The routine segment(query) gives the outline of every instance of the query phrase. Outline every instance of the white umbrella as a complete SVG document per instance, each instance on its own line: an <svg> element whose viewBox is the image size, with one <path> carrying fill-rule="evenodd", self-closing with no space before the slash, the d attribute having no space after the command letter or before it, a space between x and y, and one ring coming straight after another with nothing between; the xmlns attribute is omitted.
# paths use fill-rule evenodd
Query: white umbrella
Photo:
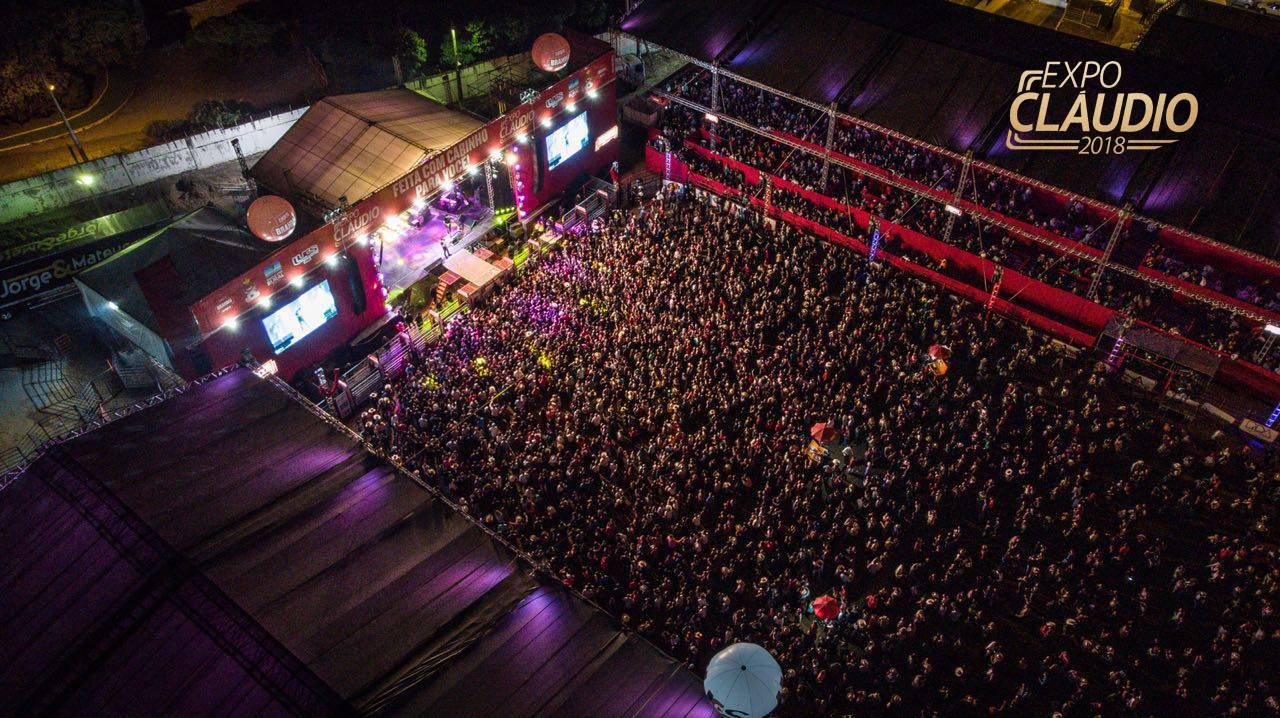
<svg viewBox="0 0 1280 718"><path fill-rule="evenodd" d="M714 702L719 713L730 718L762 718L776 708L781 685L782 671L775 659L761 646L750 643L736 643L722 650L713 657L708 666L704 686L707 696Z"/></svg>

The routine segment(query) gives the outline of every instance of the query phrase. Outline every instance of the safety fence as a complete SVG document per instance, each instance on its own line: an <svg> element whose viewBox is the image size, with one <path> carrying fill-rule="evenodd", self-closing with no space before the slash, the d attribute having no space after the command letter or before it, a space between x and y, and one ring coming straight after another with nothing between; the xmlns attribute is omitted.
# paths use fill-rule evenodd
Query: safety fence
<svg viewBox="0 0 1280 718"><path fill-rule="evenodd" d="M1158 231L1157 243L1178 249L1197 259L1258 280L1280 278L1280 261L1147 217L1134 215L1133 219L1155 227ZM691 56L666 48L662 48L668 53L705 72L718 74L722 80L729 80L764 91L774 96L834 119L839 126L860 128L884 137L908 144L926 152L960 163L965 159L961 153L914 138L892 129L780 90ZM1009 179L1032 190L1037 203L1046 202L1061 206L1076 201L1086 208L1090 218L1096 222L1116 215L1120 210L1114 205L1055 186L985 161L974 159L971 164L975 172L996 175ZM687 99L661 92L653 94L681 103L700 112L712 111ZM720 114L721 120L728 120L753 131L757 130L733 118ZM825 153L826 148L810 143L809 151ZM1261 320L1256 307L1251 307L1245 314ZM1162 5L1162 11L1181 4L1175 1ZM831 152L830 157L835 161L840 153Z"/></svg>
<svg viewBox="0 0 1280 718"><path fill-rule="evenodd" d="M456 303L447 306L438 319L425 329L411 323L393 339L341 374L342 388L334 388L333 394L321 403L336 416L346 419L375 390L387 382L402 375L406 360L415 352L423 351L428 344L441 336L448 321L465 309L465 305Z"/></svg>
<svg viewBox="0 0 1280 718"><path fill-rule="evenodd" d="M563 214L556 224L557 228L562 234L574 232L580 228L589 227L592 222L604 214L614 205L616 194L612 185L597 178L593 178L588 186L592 190L590 194L568 211Z"/></svg>
<svg viewBox="0 0 1280 718"><path fill-rule="evenodd" d="M374 352L340 374L342 385L329 388L331 394L319 403L328 411L339 418L346 419L367 400L372 392L389 381L399 378L403 373L406 361L416 352L424 351L428 344L441 337L449 321L467 310L467 305L460 303L447 304L429 326L422 328L411 322ZM558 236L552 235L547 240L527 246L538 248L519 251L514 256L514 273L520 274L536 254L549 252L559 246Z"/></svg>
<svg viewBox="0 0 1280 718"><path fill-rule="evenodd" d="M850 214L859 230L870 235L873 218L884 237L884 246L877 246L876 257L895 267L941 287L951 293L985 305L988 309L1083 349L1098 346L1104 328L1117 316L1117 312L1004 267L997 286L994 262L887 221L744 164L693 145L703 156L741 172L746 183L757 186L765 182L787 191L796 192L809 201ZM646 164L674 181L685 182L726 198L864 254L871 254L870 244L773 205L764 199L692 171L683 161L650 145L646 151ZM1213 378L1223 389L1273 401L1280 396L1280 377L1268 371L1164 331L1144 322L1135 322L1144 329L1218 357L1220 362ZM947 274L902 257L899 250L908 249L910 255L926 256L937 265L946 260ZM1002 287L1009 298L1000 296Z"/></svg>

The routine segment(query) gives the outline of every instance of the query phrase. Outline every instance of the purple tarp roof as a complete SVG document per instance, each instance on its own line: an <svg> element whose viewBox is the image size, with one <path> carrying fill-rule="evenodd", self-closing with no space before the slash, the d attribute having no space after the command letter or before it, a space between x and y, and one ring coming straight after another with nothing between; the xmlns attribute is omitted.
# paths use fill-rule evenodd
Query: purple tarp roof
<svg viewBox="0 0 1280 718"><path fill-rule="evenodd" d="M387 715L482 716L713 716L693 674L554 582L545 581L492 537L407 477L401 476L269 382L243 369L56 448L0 494L0 632L0 715L55 713L210 715L361 713Z"/></svg>
<svg viewBox="0 0 1280 718"><path fill-rule="evenodd" d="M1273 169L1280 160L1280 133L1274 119L1280 108L1280 45L1230 33L1168 12L1153 25L1138 54L940 0L791 0L773 3L725 3L718 0L647 0L620 24L626 32L706 61L719 60L726 69L783 91L824 104L835 100L846 113L956 151L973 149L978 157L1066 189L1117 204L1132 197L1143 214L1264 254L1280 253L1280 181ZM1172 147L1157 153L1082 156L1064 152L1011 152L1003 146L1009 108L1021 72L1054 60L1121 61L1127 91L1192 92L1199 98L1200 115L1195 128Z"/></svg>

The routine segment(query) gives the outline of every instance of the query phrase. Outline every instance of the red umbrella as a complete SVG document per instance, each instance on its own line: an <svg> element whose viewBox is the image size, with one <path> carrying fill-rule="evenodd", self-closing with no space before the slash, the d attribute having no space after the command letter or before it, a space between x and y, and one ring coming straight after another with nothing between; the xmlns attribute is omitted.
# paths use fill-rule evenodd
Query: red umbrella
<svg viewBox="0 0 1280 718"><path fill-rule="evenodd" d="M814 600L812 606L814 614L819 618L823 620L831 620L835 619L839 612L840 608L838 601L833 597L829 595L824 595Z"/></svg>
<svg viewBox="0 0 1280 718"><path fill-rule="evenodd" d="M812 426L810 433L814 440L821 444L825 444L830 442L836 438L836 430L829 422L819 422Z"/></svg>
<svg viewBox="0 0 1280 718"><path fill-rule="evenodd" d="M948 346L939 344L934 344L929 347L929 356L934 359L940 359L944 360L951 358L952 352Z"/></svg>

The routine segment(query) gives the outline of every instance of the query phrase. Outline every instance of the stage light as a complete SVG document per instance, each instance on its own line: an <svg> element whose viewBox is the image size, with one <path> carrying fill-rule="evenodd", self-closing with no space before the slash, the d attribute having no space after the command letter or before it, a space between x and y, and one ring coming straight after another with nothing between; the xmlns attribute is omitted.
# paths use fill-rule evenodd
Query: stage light
<svg viewBox="0 0 1280 718"><path fill-rule="evenodd" d="M329 254L325 259L325 264L331 267L336 265L337 259L337 253Z"/></svg>
<svg viewBox="0 0 1280 718"><path fill-rule="evenodd" d="M1280 335L1280 326L1270 324L1266 324L1264 328L1266 332L1270 333L1274 335Z"/></svg>
<svg viewBox="0 0 1280 718"><path fill-rule="evenodd" d="M719 118L713 113L709 112L705 114L705 118L708 122L715 123L719 123Z"/></svg>
<svg viewBox="0 0 1280 718"><path fill-rule="evenodd" d="M512 165L517 164L518 160L518 156L514 153L508 153L506 156L506 160L507 164Z"/></svg>
<svg viewBox="0 0 1280 718"><path fill-rule="evenodd" d="M947 212L956 216L962 216L963 212L959 207L954 206L950 204L946 204L945 209Z"/></svg>
<svg viewBox="0 0 1280 718"><path fill-rule="evenodd" d="M237 317L232 317L227 319L224 323L223 327L233 331L237 329L239 325L239 321Z"/></svg>
<svg viewBox="0 0 1280 718"><path fill-rule="evenodd" d="M471 165L467 167L466 171L468 175L473 176L477 175L479 171L477 165Z"/></svg>
<svg viewBox="0 0 1280 718"><path fill-rule="evenodd" d="M552 119L550 115L544 117L541 121L541 125L545 128L550 128L552 125Z"/></svg>
<svg viewBox="0 0 1280 718"><path fill-rule="evenodd" d="M452 191L455 187L454 181L447 179L442 182L441 187L442 191L448 192Z"/></svg>
<svg viewBox="0 0 1280 718"><path fill-rule="evenodd" d="M522 144L526 143L528 140L528 134L523 132L522 132L517 135L517 141Z"/></svg>
<svg viewBox="0 0 1280 718"><path fill-rule="evenodd" d="M587 90L586 95L589 99L595 99L598 95L597 91L593 88Z"/></svg>
<svg viewBox="0 0 1280 718"><path fill-rule="evenodd" d="M595 148L597 151L618 137L619 131L619 127L615 124L614 126L602 133L597 139L595 143Z"/></svg>
<svg viewBox="0 0 1280 718"><path fill-rule="evenodd" d="M304 282L304 278L301 274L292 279L290 283L293 287L298 288L302 287Z"/></svg>
<svg viewBox="0 0 1280 718"><path fill-rule="evenodd" d="M275 375L278 370L278 366L276 360L270 359L265 362L261 363L258 367L254 369L254 373L259 377L264 378L270 375Z"/></svg>
<svg viewBox="0 0 1280 718"><path fill-rule="evenodd" d="M96 182L96 178L90 174L82 174L77 177L76 182L86 187L91 187Z"/></svg>
<svg viewBox="0 0 1280 718"><path fill-rule="evenodd" d="M118 310L119 308L118 304L113 301L108 301L107 304L108 307L113 310Z"/></svg>
<svg viewBox="0 0 1280 718"><path fill-rule="evenodd" d="M566 105L566 111L573 112L576 108L576 102L567 102Z"/></svg>
<svg viewBox="0 0 1280 718"><path fill-rule="evenodd" d="M493 162L497 162L501 160L502 154L500 149L494 149L489 156L489 160Z"/></svg>
<svg viewBox="0 0 1280 718"><path fill-rule="evenodd" d="M269 295L262 295L257 301L257 305L265 309L270 308L272 301Z"/></svg>

